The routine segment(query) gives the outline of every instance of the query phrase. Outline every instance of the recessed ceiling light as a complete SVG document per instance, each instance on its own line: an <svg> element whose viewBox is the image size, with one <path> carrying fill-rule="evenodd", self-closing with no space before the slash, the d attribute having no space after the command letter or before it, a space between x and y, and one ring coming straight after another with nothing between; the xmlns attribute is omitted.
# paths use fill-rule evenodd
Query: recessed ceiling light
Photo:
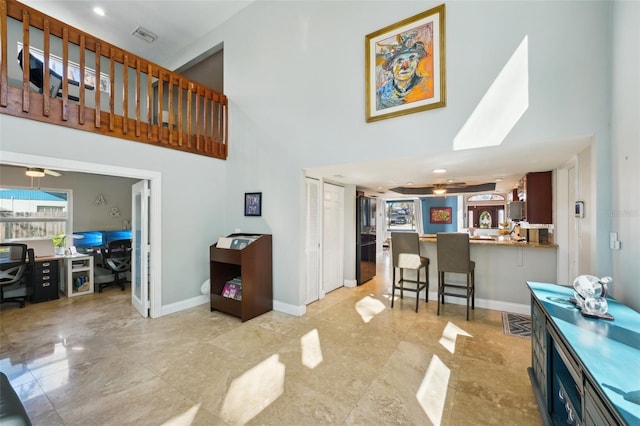
<svg viewBox="0 0 640 426"><path fill-rule="evenodd" d="M405 184L409 186L413 185L413 182L408 182Z"/></svg>
<svg viewBox="0 0 640 426"><path fill-rule="evenodd" d="M435 169L434 168L433 173L439 174L442 174L447 172L447 169L441 168L439 169Z"/></svg>
<svg viewBox="0 0 640 426"><path fill-rule="evenodd" d="M500 178L495 179L496 182L500 182L504 179Z"/></svg>
<svg viewBox="0 0 640 426"><path fill-rule="evenodd" d="M105 10L100 7L97 7L97 6L93 8L94 13L98 15L98 16L102 16L102 17L106 15Z"/></svg>

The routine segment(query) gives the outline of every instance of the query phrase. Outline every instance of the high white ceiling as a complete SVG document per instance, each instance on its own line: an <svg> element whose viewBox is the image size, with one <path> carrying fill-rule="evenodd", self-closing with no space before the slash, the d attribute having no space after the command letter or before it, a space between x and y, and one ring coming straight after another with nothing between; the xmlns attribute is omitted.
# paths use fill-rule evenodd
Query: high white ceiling
<svg viewBox="0 0 640 426"><path fill-rule="evenodd" d="M201 0L197 1L151 0L21 0L26 4L75 27L158 64L170 68L176 54L198 40L250 4L254 0ZM347 184L354 184L368 194L388 198L397 197L396 193L388 191L389 187L406 186L409 181L414 186L425 186L453 181L471 184L497 182L497 190L510 191L527 172L552 170L567 162L570 158L590 144L589 136L561 141L519 141L517 145L505 144L495 147L455 151L420 157L388 159L372 162L330 165L306 170L309 175ZM152 45L132 35L133 30L139 25L159 36ZM93 13L94 6L102 6L107 16L101 17ZM447 168L447 173L435 176L431 171L437 168Z"/></svg>
<svg viewBox="0 0 640 426"><path fill-rule="evenodd" d="M161 0L152 1L147 0L22 0L20 2L81 30L164 67L169 67L175 54L183 50L250 4L252 0L201 0L197 1ZM139 25L158 36L154 43L149 43L131 34ZM93 10L97 5L105 11L105 16L98 16Z"/></svg>

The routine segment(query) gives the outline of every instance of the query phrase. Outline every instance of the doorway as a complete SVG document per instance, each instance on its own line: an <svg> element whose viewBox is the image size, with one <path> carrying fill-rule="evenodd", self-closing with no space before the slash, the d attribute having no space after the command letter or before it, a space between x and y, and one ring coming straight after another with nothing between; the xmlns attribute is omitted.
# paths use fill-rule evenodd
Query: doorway
<svg viewBox="0 0 640 426"><path fill-rule="evenodd" d="M117 176L149 181L151 196L149 207L149 265L149 274L151 278L149 285L149 315L153 318L161 317L162 313L161 282L161 266L162 261L161 252L161 173L156 171L130 168L103 164L47 157L12 152L0 151L0 155L4 164L27 167L36 165L40 167L100 175Z"/></svg>

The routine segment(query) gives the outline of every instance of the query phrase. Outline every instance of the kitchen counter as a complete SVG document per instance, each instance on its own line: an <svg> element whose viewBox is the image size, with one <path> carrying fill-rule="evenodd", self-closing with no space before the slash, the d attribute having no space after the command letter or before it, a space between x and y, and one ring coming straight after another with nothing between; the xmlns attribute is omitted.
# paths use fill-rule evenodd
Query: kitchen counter
<svg viewBox="0 0 640 426"><path fill-rule="evenodd" d="M469 236L471 245L486 245L519 247L536 248L557 248L557 245L553 243L536 243L524 241L521 241L513 237L507 236ZM420 242L432 243L436 243L436 234L424 234L420 236Z"/></svg>
<svg viewBox="0 0 640 426"><path fill-rule="evenodd" d="M530 295L526 285L526 281L546 282L553 283L557 282L557 245L522 242L498 236L491 239L484 237L472 237L470 247L470 257L475 263L476 303L477 307L527 314L530 313ZM427 234L420 237L421 255L430 258L429 276L430 286L429 300L436 300L438 283L436 236ZM447 274L447 280L451 282L464 283L465 278L464 274ZM463 299L448 298L446 303L464 303ZM411 280L412 271L405 271L405 276Z"/></svg>

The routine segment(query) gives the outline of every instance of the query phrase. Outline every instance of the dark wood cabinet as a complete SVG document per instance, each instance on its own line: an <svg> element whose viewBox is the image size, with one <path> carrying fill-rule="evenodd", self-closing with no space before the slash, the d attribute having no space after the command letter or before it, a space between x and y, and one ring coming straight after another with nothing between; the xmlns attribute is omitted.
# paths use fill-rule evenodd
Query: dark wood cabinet
<svg viewBox="0 0 640 426"><path fill-rule="evenodd" d="M216 243L210 247L210 304L211 311L217 310L237 317L245 321L272 310L273 306L272 271L272 236L268 234L231 234L227 238L259 237L242 249L218 248ZM242 289L242 298L238 300L222 295L226 283L237 277L241 277Z"/></svg>
<svg viewBox="0 0 640 426"><path fill-rule="evenodd" d="M59 265L59 260L54 260L36 261L31 271L31 282L33 286L31 294L31 302L34 303L42 302L59 298L59 276L60 272Z"/></svg>
<svg viewBox="0 0 640 426"><path fill-rule="evenodd" d="M525 178L526 208L526 220L531 224L552 224L552 171L546 172L538 172L528 173Z"/></svg>

